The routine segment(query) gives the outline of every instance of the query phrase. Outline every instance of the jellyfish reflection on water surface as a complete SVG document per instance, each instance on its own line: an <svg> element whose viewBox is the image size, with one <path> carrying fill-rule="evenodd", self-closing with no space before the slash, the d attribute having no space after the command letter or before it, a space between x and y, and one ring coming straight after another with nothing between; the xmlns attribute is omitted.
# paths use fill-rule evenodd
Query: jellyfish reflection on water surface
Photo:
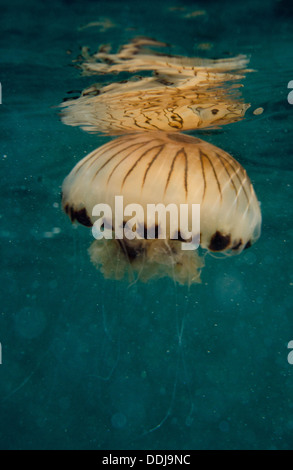
<svg viewBox="0 0 293 470"><path fill-rule="evenodd" d="M135 38L128 44L124 45L117 54L111 54L107 48L101 47L98 53L91 55L85 52L85 60L80 66L84 75L128 73L152 71L152 76L148 77L135 75L131 79L112 83L105 86L94 84L84 90L78 99L67 99L62 105L62 120L66 125L79 126L91 133L101 132L106 134L117 135L134 132L159 130L166 131L184 131L198 129L213 128L241 120L250 105L244 102L240 95L239 90L242 86L240 82L250 70L245 68L249 59L244 55L216 60L173 56L156 53L145 47L150 45L163 47L167 45L147 38Z"/></svg>

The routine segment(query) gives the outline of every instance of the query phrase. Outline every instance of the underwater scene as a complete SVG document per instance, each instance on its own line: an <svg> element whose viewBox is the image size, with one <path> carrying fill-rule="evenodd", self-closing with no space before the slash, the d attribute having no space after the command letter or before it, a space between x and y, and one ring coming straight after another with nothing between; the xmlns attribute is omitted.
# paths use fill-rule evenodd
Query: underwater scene
<svg viewBox="0 0 293 470"><path fill-rule="evenodd" d="M289 0L248 0L241 2L206 0L166 0L145 2L113 0L53 0L49 3L35 0L0 0L0 44L1 226L0 405L0 449L5 450L253 450L293 450L293 281L292 272L293 214L293 3Z"/></svg>

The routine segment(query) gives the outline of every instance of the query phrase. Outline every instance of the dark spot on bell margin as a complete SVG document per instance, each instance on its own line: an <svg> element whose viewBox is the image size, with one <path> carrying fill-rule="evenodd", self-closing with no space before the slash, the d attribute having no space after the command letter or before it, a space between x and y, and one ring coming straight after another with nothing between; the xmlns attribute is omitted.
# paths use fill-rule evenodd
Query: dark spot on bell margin
<svg viewBox="0 0 293 470"><path fill-rule="evenodd" d="M183 242L189 242L193 239L189 239L187 240L183 238L180 231L178 233L178 241Z"/></svg>
<svg viewBox="0 0 293 470"><path fill-rule="evenodd" d="M221 251L225 249L229 246L231 240L231 236L229 235L224 235L219 232L220 231L215 231L217 232L211 237L209 248L212 251Z"/></svg>
<svg viewBox="0 0 293 470"><path fill-rule="evenodd" d="M155 239L158 239L159 237L159 227L156 223L155 228L155 234L154 235Z"/></svg>
<svg viewBox="0 0 293 470"><path fill-rule="evenodd" d="M245 249L247 249L251 247L252 245L251 241L249 240L246 244L244 248Z"/></svg>
<svg viewBox="0 0 293 470"><path fill-rule="evenodd" d="M143 233L139 233L139 231L137 232L141 235L139 236L143 236L144 239L158 239L159 237L159 227L156 223L153 227L149 227L149 235L151 236L148 236L148 230L147 226L144 226L143 229Z"/></svg>
<svg viewBox="0 0 293 470"><path fill-rule="evenodd" d="M142 231L143 229L143 238L146 239L147 239L147 227L148 226L144 225Z"/></svg>
<svg viewBox="0 0 293 470"><path fill-rule="evenodd" d="M236 241L232 247L232 250L238 250L242 244L242 240L240 239L237 243Z"/></svg>
<svg viewBox="0 0 293 470"><path fill-rule="evenodd" d="M85 208L78 210L80 211L75 211L72 207L71 210L71 219L73 223L75 219L76 220L81 224L87 227L92 227L93 225L89 217Z"/></svg>

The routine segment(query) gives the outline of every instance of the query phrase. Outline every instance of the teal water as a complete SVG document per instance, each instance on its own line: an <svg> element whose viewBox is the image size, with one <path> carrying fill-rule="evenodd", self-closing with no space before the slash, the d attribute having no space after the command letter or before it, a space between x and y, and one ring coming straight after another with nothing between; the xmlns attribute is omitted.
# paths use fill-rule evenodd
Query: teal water
<svg viewBox="0 0 293 470"><path fill-rule="evenodd" d="M0 449L293 449L293 366L288 363L288 342L293 339L292 297L292 192L293 106L288 103L288 82L293 79L293 10L291 1L178 1L143 2L54 0L47 2L12 0L0 1L0 41L2 100L0 107L1 161L1 290L0 341L2 348L0 371ZM228 151L246 168L261 202L263 218L262 236L256 245L238 256L221 260L208 256L202 275L202 284L189 287L175 286L171 280L164 279L148 284L137 283L131 286L107 280L91 265L87 252L93 235L84 227L73 228L59 205L62 180L80 159L110 138L90 134L61 124L56 107L70 90L82 90L94 80L83 77L71 63L85 44L95 51L100 44L111 43L114 49L141 34L173 45L169 52L188 56L221 57L240 53L251 55L250 66L257 71L248 75L243 90L244 99L252 104L244 120L215 131L201 132L202 138ZM91 22L105 22L106 26L81 28ZM206 10L204 15L185 17L195 10ZM211 43L211 50L198 50L200 43ZM264 107L264 113L256 117L252 110ZM186 9L169 10L175 6Z"/></svg>

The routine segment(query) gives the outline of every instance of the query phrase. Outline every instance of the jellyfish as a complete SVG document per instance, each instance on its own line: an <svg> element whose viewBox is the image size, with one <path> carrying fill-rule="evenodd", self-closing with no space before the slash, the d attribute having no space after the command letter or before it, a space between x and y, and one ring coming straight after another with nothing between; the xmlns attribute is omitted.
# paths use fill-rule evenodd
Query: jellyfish
<svg viewBox="0 0 293 470"><path fill-rule="evenodd" d="M62 104L62 121L68 125L81 127L88 132L122 136L100 147L79 162L64 181L62 202L64 210L72 220L92 228L94 239L89 251L92 262L109 278L136 277L143 281L168 275L183 285L199 282L205 256L201 256L198 250L189 248L199 246L204 253L220 252L229 255L237 254L255 242L260 235L261 221L260 207L253 188L244 168L228 153L198 138L180 133L188 130L214 128L243 119L246 111L250 105L244 102L239 93L240 81L247 71L248 57L241 55L224 59L207 59L182 57L155 52L147 47L166 47L167 45L148 38L135 38L115 54L106 46L102 46L96 54L90 55L85 47L82 51L84 62L80 65L84 75L145 72L143 76L133 76L129 79L104 85L94 84L84 90L79 98L68 100ZM127 208L139 205L140 209L136 214L116 210L116 198L121 198ZM194 206L200 206L199 224L194 227L184 221L192 219ZM102 204L108 207L101 219L95 208ZM169 211L164 222L159 213L159 207ZM184 220L179 214L182 206L187 207ZM149 206L157 208L157 212L148 213ZM148 70L152 76L144 75Z"/></svg>
<svg viewBox="0 0 293 470"><path fill-rule="evenodd" d="M80 127L88 132L116 136L78 162L62 183L62 206L72 223L79 223L92 232L92 242L88 251L92 263L106 279L124 280L133 283L138 281L147 282L165 277L174 280L176 320L178 339L178 356L177 369L169 406L162 420L146 432L152 432L160 428L172 413L181 363L186 376L182 339L189 299L185 296L184 305L177 304L176 284L189 286L201 282L202 271L209 256L224 257L239 255L257 241L261 232L261 216L260 205L246 170L227 152L199 138L184 134L184 131L215 128L243 119L250 105L244 102L239 92L240 82L245 76L248 60L246 55L217 60L171 56L145 48L156 46L164 48L165 44L146 38L136 38L115 54L105 45L93 56L84 48L82 52L84 61L80 66L84 75L123 74L127 80L93 84L81 92L80 97L68 100L62 104L61 120L67 125ZM187 425L191 424L193 411L192 394L190 390L191 410L186 420ZM193 208L201 208L195 215L195 225ZM190 383L187 375L183 383ZM129 76L140 71L142 75ZM186 211L182 218L182 207Z"/></svg>
<svg viewBox="0 0 293 470"><path fill-rule="evenodd" d="M155 131L135 133L116 138L90 153L76 165L64 181L62 188L62 203L64 210L72 221L94 229L97 218L95 211L96 204L104 204L111 209L100 221L101 234L104 229L109 236L94 240L89 250L91 261L107 278L120 279L139 279L143 281L169 276L182 285L200 282L200 274L204 264L205 253L222 253L228 255L237 255L257 241L261 231L261 215L260 206L251 182L245 170L233 157L223 150L198 138L176 132ZM178 217L175 232L170 217L165 222L165 238L159 238L162 221L155 212L150 218L148 211L148 205L179 208L183 205L187 206L189 215L193 205L200 205L200 231L191 233ZM142 209L140 213L136 213L133 221L133 213L118 214L115 207L117 197L123 197L124 206L130 207L137 203ZM118 229L129 228L129 221L133 222L129 230L134 233L131 238L122 231L118 238L115 233L118 216L121 220ZM185 249L189 243L197 238L202 254L196 249ZM186 230L191 236L191 240L186 237ZM150 227L152 236L148 236Z"/></svg>

